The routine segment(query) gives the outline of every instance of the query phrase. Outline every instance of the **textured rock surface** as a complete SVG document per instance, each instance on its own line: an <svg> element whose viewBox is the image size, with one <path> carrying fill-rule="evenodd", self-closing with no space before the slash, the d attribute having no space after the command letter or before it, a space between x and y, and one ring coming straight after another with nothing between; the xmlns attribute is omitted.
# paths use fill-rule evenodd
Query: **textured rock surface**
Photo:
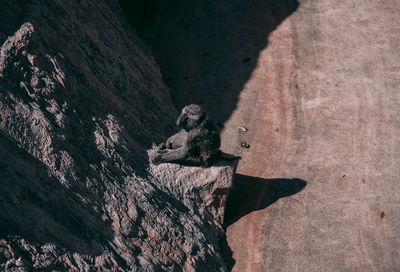
<svg viewBox="0 0 400 272"><path fill-rule="evenodd" d="M13 271L55 270L66 271L226 271L222 258L219 239L224 238L220 225L215 220L203 221L204 212L185 205L184 201L146 175L147 159L146 148L150 147L152 140L158 142L173 131L174 121L177 115L159 71L149 51L137 37L126 20L116 1L3 1L0 20L0 39L2 44L0 57L0 270ZM233 174L232 167L225 167L208 169L216 176ZM191 184L185 184L189 192Z"/></svg>
<svg viewBox="0 0 400 272"><path fill-rule="evenodd" d="M397 210L400 206L400 121L399 117L400 99L400 53L398 46L400 39L399 27L400 23L399 4L392 1L334 2L324 1L301 1L298 10L286 20L270 35L268 46L259 54L259 65L243 90L237 112L230 118L231 126L251 117L249 128L250 133L243 136L254 148L242 152L243 159L238 167L238 172L244 175L266 179L296 177L307 181L307 185L300 193L279 200L274 204L243 217L227 229L227 236L236 260L235 271L398 271L400 267L400 214ZM256 108L249 98L256 95L259 99ZM258 199L264 199L261 193L251 196ZM226 130L223 142L228 143ZM261 208L253 205L252 210Z"/></svg>
<svg viewBox="0 0 400 272"><path fill-rule="evenodd" d="M227 161L220 161L208 168L196 167L187 167L176 164L169 163L165 163L157 165L151 164L149 171L157 184L161 187L169 191L179 200L192 210L200 213L204 220L212 222L216 220L221 227L224 223L224 214L227 201L230 192L233 186L233 178L238 161L229 162Z"/></svg>
<svg viewBox="0 0 400 272"><path fill-rule="evenodd" d="M235 179L245 190L233 192L240 203L228 208L229 213L240 212L227 228L227 236L236 262L233 271L398 271L400 267L400 196L400 118L400 50L400 22L399 3L391 0L344 1L312 0L296 1L228 1L197 1L195 6L184 1L174 1L175 6L164 0L153 17L143 21L140 29L152 44L176 100L183 104L204 100L208 112L228 111L220 118L225 122L222 137L222 146L224 151L242 156ZM251 145L246 149L239 147L242 140ZM190 90L196 90L196 97L190 97ZM247 127L246 133L237 127Z"/></svg>

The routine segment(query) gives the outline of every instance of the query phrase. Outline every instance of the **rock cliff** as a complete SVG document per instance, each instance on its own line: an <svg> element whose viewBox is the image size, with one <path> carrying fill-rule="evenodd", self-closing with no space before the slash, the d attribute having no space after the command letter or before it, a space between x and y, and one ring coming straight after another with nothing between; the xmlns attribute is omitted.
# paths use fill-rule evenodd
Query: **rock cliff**
<svg viewBox="0 0 400 272"><path fill-rule="evenodd" d="M226 243L222 228L223 208L233 176L235 163L220 165L206 169L171 165L149 166L146 152L153 142L159 142L174 131L174 121L177 115L159 70L148 49L137 37L116 1L83 1L6 1L2 5L0 28L1 53L0 60L0 269L7 271L55 270L63 271L227 271L221 251Z"/></svg>

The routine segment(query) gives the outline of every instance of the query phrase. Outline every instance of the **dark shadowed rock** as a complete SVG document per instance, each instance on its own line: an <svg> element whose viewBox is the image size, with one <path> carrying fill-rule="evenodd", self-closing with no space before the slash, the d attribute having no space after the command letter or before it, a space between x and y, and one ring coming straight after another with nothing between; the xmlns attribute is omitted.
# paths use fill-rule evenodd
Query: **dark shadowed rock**
<svg viewBox="0 0 400 272"><path fill-rule="evenodd" d="M177 113L174 109L167 89L161 79L160 72L149 51L137 37L126 21L116 1L99 2L84 0L79 2L4 1L1 13L5 15L19 15L9 20L1 19L0 92L0 269L7 271L191 271L227 271L221 252L221 239L226 239L220 225L223 214L220 204L225 202L233 172L233 165L211 167L207 169L183 169L178 166L160 166L157 175L162 177L162 171L170 170L161 184L147 174L147 151L152 141L159 141L172 132ZM172 184L175 173L184 188L190 197L183 197ZM206 184L209 189L204 190L201 185ZM180 175L186 171L185 178Z"/></svg>

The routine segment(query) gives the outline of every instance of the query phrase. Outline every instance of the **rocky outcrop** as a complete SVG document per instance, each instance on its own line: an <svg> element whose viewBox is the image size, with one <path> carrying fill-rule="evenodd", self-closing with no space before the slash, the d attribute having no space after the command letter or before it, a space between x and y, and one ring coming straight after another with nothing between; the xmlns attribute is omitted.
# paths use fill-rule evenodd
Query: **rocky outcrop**
<svg viewBox="0 0 400 272"><path fill-rule="evenodd" d="M187 167L171 163L164 163L159 165L151 164L149 170L154 180L160 187L165 189L170 192L187 207L192 211L199 212L204 221L212 222L216 220L221 227L224 222L224 214L227 201L230 192L233 186L233 176L235 172L238 161L225 161L221 160L211 167L207 168L199 167ZM148 152L154 152L153 149Z"/></svg>
<svg viewBox="0 0 400 272"><path fill-rule="evenodd" d="M225 239L220 224L224 208L218 204L224 203L233 173L234 165L219 165L207 169L162 165L149 176L146 150L154 140L158 142L173 131L173 122L177 115L157 66L147 48L137 37L126 21L116 1L97 1L83 0L78 3L73 1L51 2L34 1L26 2L10 1L2 6L2 13L18 15L0 26L3 40L0 57L0 268L6 271L54 270L64 271L225 271L226 267L221 252L221 239ZM161 171L170 171L164 177Z"/></svg>

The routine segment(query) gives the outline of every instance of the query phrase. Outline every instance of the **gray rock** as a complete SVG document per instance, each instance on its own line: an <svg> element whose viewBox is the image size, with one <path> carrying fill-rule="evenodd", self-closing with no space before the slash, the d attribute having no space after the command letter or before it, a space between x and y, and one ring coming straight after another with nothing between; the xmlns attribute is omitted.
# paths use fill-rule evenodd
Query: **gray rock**
<svg viewBox="0 0 400 272"><path fill-rule="evenodd" d="M146 172L148 165L146 151L153 141L160 141L173 132L173 124L177 115L157 66L148 49L136 36L115 1L99 2L85 0L81 1L44 2L40 1L21 2L7 1L2 6L3 15L22 15L8 20L0 19L0 38L3 42L0 57L0 270L11 271L55 270L64 271L227 271L221 252L221 246L226 240L220 224L224 209L215 205L226 200L226 194L219 198L211 198L212 194L227 191L233 174L233 165L211 167L207 169L180 168L173 173L185 176L179 185L186 188L174 188L172 173L167 173L162 184ZM178 190L190 192L188 197L180 197ZM168 170L178 166L161 166Z"/></svg>
<svg viewBox="0 0 400 272"><path fill-rule="evenodd" d="M194 213L199 212L203 220L212 221L216 220L221 225L223 225L225 207L230 191L233 186L233 176L235 172L238 160L230 162L221 160L211 167L207 168L191 166L191 167L170 163L163 163L158 165L150 164L150 172L157 186L164 188L170 192ZM148 152L154 152L154 149Z"/></svg>

